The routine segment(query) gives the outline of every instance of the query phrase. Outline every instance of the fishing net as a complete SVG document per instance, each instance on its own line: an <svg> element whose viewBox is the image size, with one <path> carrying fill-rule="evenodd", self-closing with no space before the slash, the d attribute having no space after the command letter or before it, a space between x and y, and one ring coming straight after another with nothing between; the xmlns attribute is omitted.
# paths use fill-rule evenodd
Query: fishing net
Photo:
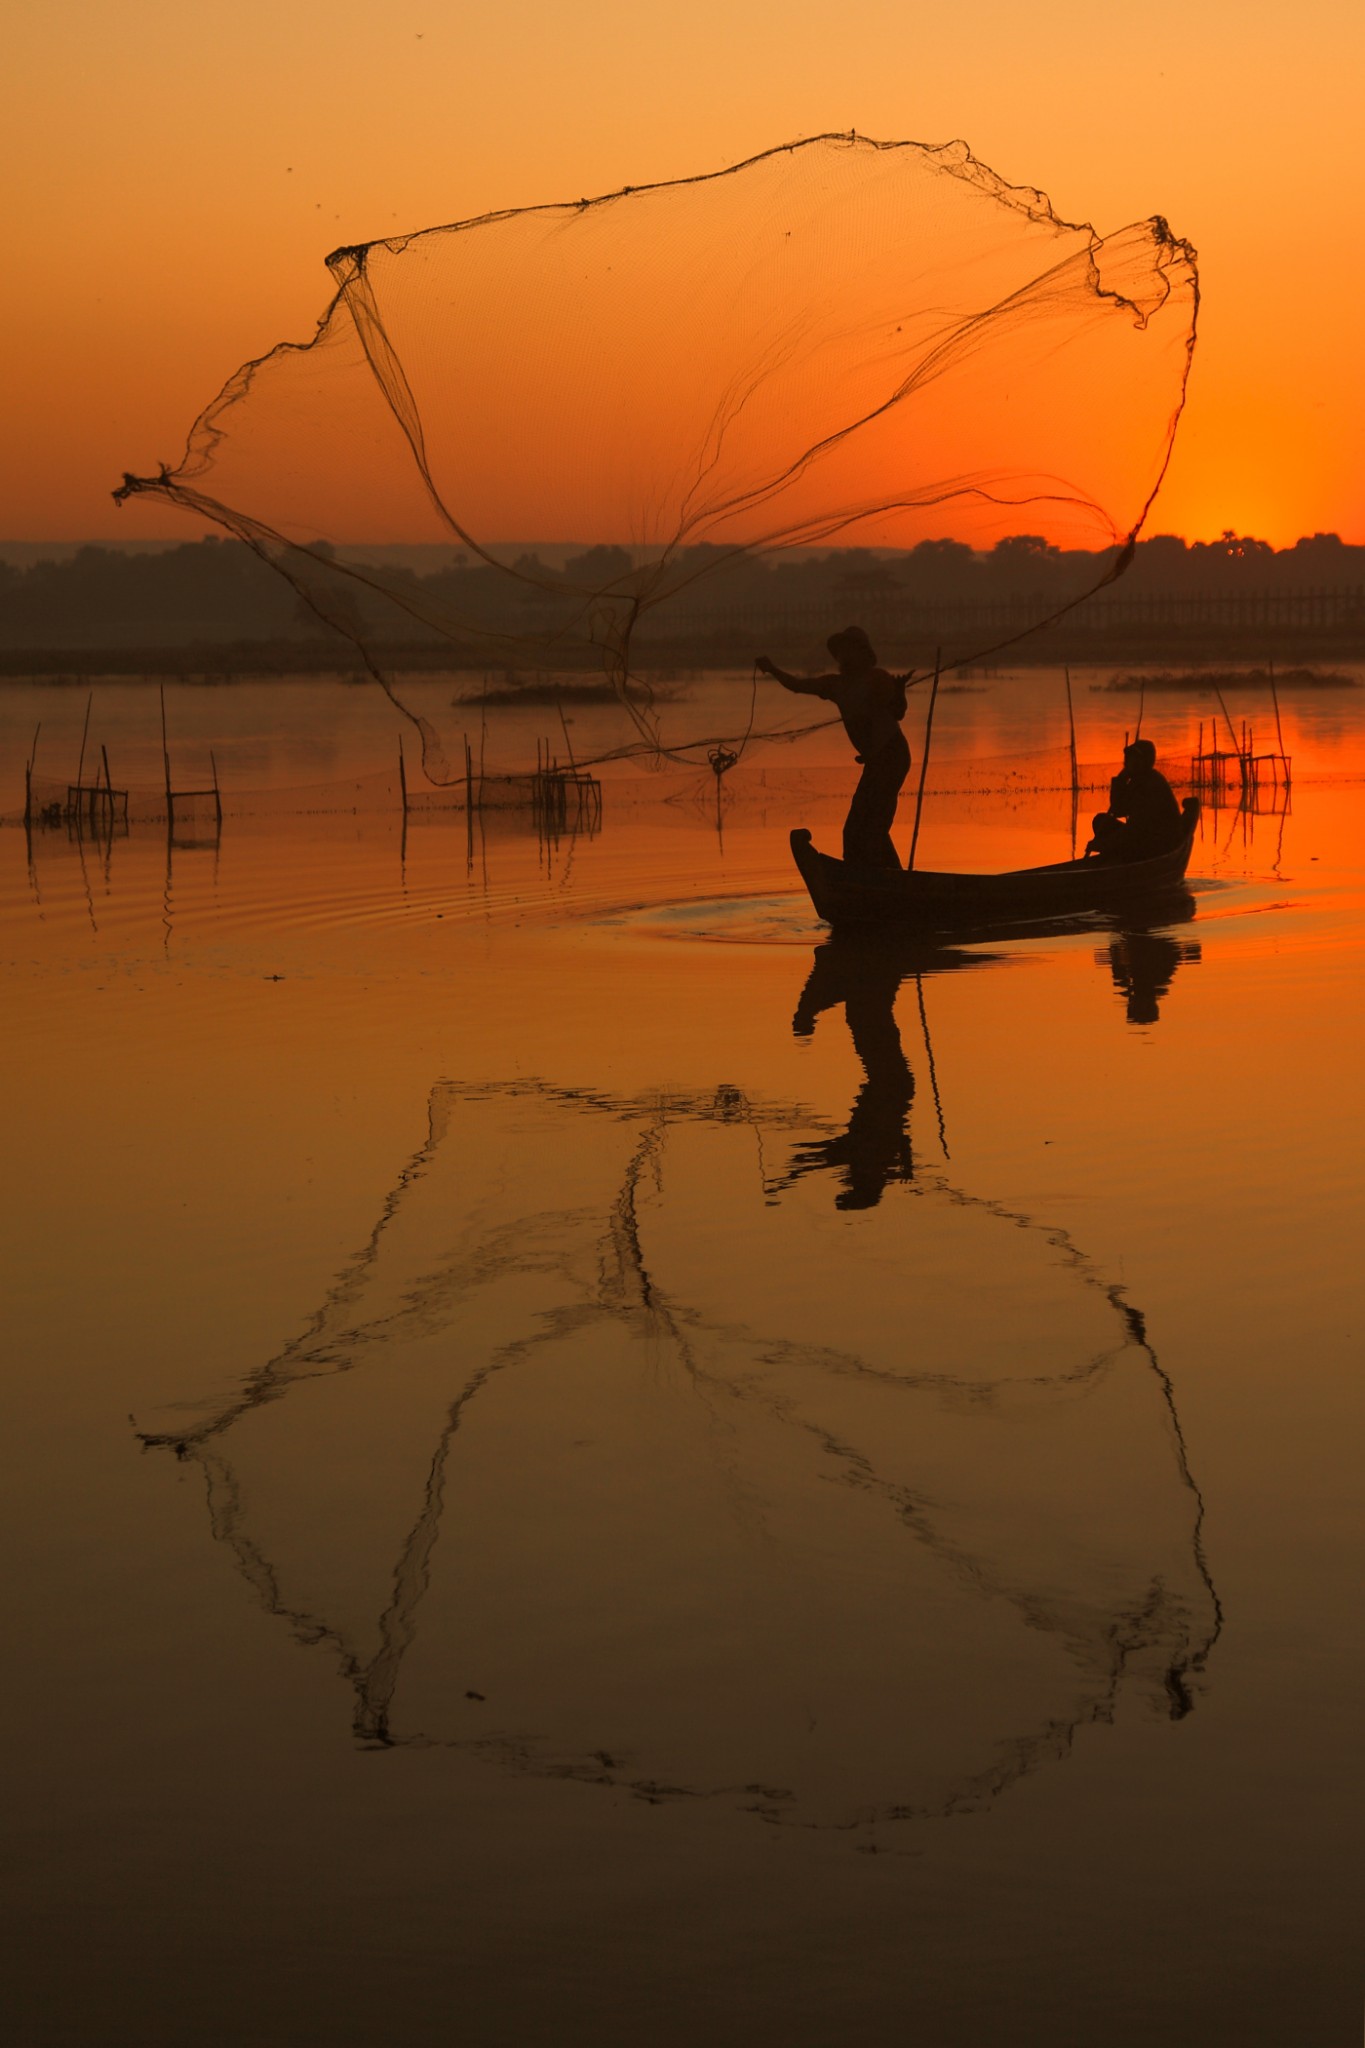
<svg viewBox="0 0 1365 2048"><path fill-rule="evenodd" d="M714 175L472 220L333 252L334 295L309 342L283 344L238 371L196 421L179 464L121 487L205 516L247 543L291 582L309 616L347 645L421 730L427 775L443 783L462 773L447 716L411 704L399 676L420 649L448 649L451 668L513 669L532 688L563 672L597 672L617 692L621 751L700 757L723 734L688 732L685 713L656 695L650 669L721 618L769 615L782 558L797 549L909 549L958 541L980 551L1027 526L1039 545L1081 550L1072 587L1031 572L1028 547L996 644L1011 642L1122 570L1168 461L1191 361L1198 296L1193 252L1157 217L1107 235L1060 220L1040 192L1006 185L958 143L939 148L828 135L778 149ZM902 668L933 656L910 600L879 613L884 658ZM360 545L447 544L450 567L431 576L358 558ZM773 736L799 720L738 692L728 738ZM972 659L980 629L964 619L944 658Z"/></svg>

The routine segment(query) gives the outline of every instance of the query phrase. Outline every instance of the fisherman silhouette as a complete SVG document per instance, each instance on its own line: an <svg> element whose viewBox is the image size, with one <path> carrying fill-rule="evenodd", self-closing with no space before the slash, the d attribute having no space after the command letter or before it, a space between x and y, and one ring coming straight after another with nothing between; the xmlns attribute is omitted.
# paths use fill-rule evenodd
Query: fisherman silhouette
<svg viewBox="0 0 1365 2048"><path fill-rule="evenodd" d="M1092 818L1092 838L1085 851L1105 861L1133 861L1151 858L1177 848L1190 828L1169 782L1156 767L1156 750L1151 741L1137 739L1124 748L1122 771L1111 780L1109 809Z"/></svg>
<svg viewBox="0 0 1365 2048"><path fill-rule="evenodd" d="M778 668L767 656L758 656L755 667L794 693L821 697L835 704L863 770L843 828L844 860L870 866L899 868L901 864L891 838L899 794L910 768L910 750L900 726L906 711L906 678L895 676L878 666L874 650L863 628L853 625L832 635L825 644L838 665L836 673L802 678Z"/></svg>
<svg viewBox="0 0 1365 2048"><path fill-rule="evenodd" d="M1178 941L1161 933L1142 930L1122 930L1112 938L1106 951L1096 955L1097 964L1109 966L1116 991L1125 998L1128 1023L1143 1025L1159 1022L1159 1003L1167 995L1178 967L1183 963L1198 963L1202 951L1197 942Z"/></svg>
<svg viewBox="0 0 1365 2048"><path fill-rule="evenodd" d="M842 1002L855 1051L866 1075L842 1135L800 1145L780 1187L816 1171L840 1171L844 1181L834 1205L843 1211L876 1207L888 1182L911 1180L914 1169L907 1119L916 1086L904 1054L893 1006L904 974L898 960L884 949L830 942L818 947L791 1026L797 1037L811 1037L819 1014Z"/></svg>

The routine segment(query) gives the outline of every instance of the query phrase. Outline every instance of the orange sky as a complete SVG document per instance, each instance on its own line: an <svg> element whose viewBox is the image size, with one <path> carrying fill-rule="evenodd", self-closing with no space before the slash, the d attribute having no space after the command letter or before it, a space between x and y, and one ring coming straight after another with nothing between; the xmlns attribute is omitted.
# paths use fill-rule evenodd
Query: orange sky
<svg viewBox="0 0 1365 2048"><path fill-rule="evenodd" d="M212 13L168 0L56 0L11 22L7 152L20 177L6 227L11 260L0 471L3 537L131 537L172 531L170 513L136 501L119 514L106 494L121 472L177 458L190 419L236 365L281 338L306 335L329 292L321 258L335 245L479 212L709 170L786 139L831 128L938 142L960 134L1002 176L1046 189L1060 213L1108 229L1158 211L1199 246L1205 300L1190 411L1152 528L1207 537L1228 524L1283 544L1321 527L1365 541L1365 407L1357 365L1365 310L1365 145L1357 102L1365 62L1365 11L1345 0L1227 6L1157 0L1140 13L980 0L969 10L852 0L843 7L706 0L664 13L612 0L508 0L484 10L406 0L252 0Z"/></svg>

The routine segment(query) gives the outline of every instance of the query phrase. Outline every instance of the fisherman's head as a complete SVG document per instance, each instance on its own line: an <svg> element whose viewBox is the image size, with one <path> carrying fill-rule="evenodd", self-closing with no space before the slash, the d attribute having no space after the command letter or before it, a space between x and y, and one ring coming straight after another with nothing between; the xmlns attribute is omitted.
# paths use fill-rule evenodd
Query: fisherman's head
<svg viewBox="0 0 1365 2048"><path fill-rule="evenodd" d="M830 636L826 644L829 651L842 673L857 673L876 667L877 657L865 631L857 625L850 626Z"/></svg>
<svg viewBox="0 0 1365 2048"><path fill-rule="evenodd" d="M1150 770L1156 766L1156 748L1150 740L1136 739L1125 747L1123 756L1125 768L1133 772Z"/></svg>

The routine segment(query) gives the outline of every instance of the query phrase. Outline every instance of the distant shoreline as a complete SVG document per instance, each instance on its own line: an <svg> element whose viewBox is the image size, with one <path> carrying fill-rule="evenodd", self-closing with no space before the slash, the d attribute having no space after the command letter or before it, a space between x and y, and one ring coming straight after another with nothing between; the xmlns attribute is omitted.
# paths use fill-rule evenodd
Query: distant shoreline
<svg viewBox="0 0 1365 2048"><path fill-rule="evenodd" d="M168 646L0 649L0 683L78 689L105 682L218 688L251 683L324 682L364 688L376 679L355 666L352 649L302 641ZM471 649L406 647L375 650L377 664L395 685L461 679L460 701L473 709L516 703L553 704L559 696L586 704L615 698L615 689L600 668L563 663L555 676L491 666ZM1185 655L1190 667L1144 670L1137 665L1088 684L1093 693L1132 695L1269 688L1271 677L1264 645L1243 650L1230 634L1202 666L1195 651ZM944 681L991 680L997 672L1069 665L1091 671L1113 670L1135 650L1078 645L1042 636L1001 650L997 656L944 660ZM747 674L755 652L748 642L726 641L718 645L668 644L637 646L633 668L660 685L675 686L718 671ZM1302 648L1275 658L1273 681L1280 692L1350 690L1362 685L1339 670L1310 666ZM911 646L886 655L893 663L926 671L933 666L933 651ZM1364 643L1323 649L1337 660L1365 661ZM815 655L798 640L794 657L799 667ZM1228 665L1240 654L1249 659L1246 667Z"/></svg>

